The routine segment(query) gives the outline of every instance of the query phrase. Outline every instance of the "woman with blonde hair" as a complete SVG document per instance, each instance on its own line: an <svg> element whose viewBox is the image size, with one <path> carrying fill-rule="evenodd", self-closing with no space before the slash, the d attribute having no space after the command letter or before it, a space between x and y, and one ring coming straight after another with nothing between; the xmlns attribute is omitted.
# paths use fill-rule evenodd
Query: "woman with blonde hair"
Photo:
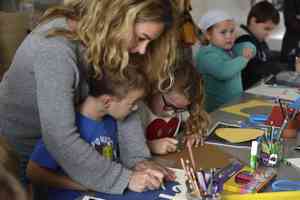
<svg viewBox="0 0 300 200"><path fill-rule="evenodd" d="M22 161L21 167L24 174L28 159L37 140L42 137L49 151L70 177L88 189L108 193L120 194L126 189L133 177L135 171L149 168L157 173L149 174L142 184L136 183L132 190L137 191L157 188L153 186L154 179L173 178L172 173L160 166L147 160L150 156L138 117L134 114L119 124L119 151L121 155L123 165L105 160L87 143L80 138L75 122L75 107L88 95L88 76L101 78L103 69L111 71L122 76L130 60L138 62L149 75L150 81L157 81L159 89L163 90L169 88L160 87L165 80L173 80L169 67L173 62L175 55L176 41L174 28L176 13L171 0L72 0L63 6L54 8L47 11L42 19L42 23L28 35L17 51L9 69L4 76L0 86L0 128L14 145L21 155ZM26 179L22 180L26 185Z"/></svg>

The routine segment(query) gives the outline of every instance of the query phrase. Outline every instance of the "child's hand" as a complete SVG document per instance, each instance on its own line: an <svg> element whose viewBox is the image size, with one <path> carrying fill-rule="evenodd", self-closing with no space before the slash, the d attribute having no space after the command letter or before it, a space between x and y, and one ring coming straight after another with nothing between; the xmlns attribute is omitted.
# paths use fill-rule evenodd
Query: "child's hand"
<svg viewBox="0 0 300 200"><path fill-rule="evenodd" d="M242 53L243 57L244 57L249 60L254 57L253 50L250 48L244 48L243 51L243 55Z"/></svg>
<svg viewBox="0 0 300 200"><path fill-rule="evenodd" d="M138 192L142 192L146 190L154 190L160 188L162 181L163 183L164 174L161 172L157 170L148 168L148 169L134 171L129 179L129 181L128 188L132 191Z"/></svg>
<svg viewBox="0 0 300 200"><path fill-rule="evenodd" d="M192 135L187 135L185 138L186 143L190 143L193 147L194 144L197 148L198 147L200 143L202 146L203 142L204 142L202 137L200 136L202 135L196 134L190 134Z"/></svg>
<svg viewBox="0 0 300 200"><path fill-rule="evenodd" d="M178 142L177 140L173 138L170 138L166 137L168 138L164 138L148 141L148 145L152 153L156 154L160 154L161 155L173 152L175 152L177 148L177 144Z"/></svg>

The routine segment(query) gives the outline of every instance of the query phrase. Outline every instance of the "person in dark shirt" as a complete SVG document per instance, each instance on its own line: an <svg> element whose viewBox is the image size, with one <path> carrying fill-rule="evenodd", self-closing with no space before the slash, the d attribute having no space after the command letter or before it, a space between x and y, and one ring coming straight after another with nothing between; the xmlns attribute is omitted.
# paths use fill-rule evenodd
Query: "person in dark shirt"
<svg viewBox="0 0 300 200"><path fill-rule="evenodd" d="M251 9L248 15L247 20L247 25L241 25L241 28L244 33L239 37L237 39L235 43L248 42L252 42L255 46L257 51L256 56L252 58L242 72L242 81L244 90L248 89L260 80L265 77L269 76L270 74L274 74L278 73L281 69L280 65L275 63L270 50L266 42L266 40L274 29L280 22L280 17L278 12L272 4L266 1L262 1L254 5Z"/></svg>
<svg viewBox="0 0 300 200"><path fill-rule="evenodd" d="M285 0L283 6L284 20L285 28L286 26L285 32L282 43L281 56L281 60L284 62L289 62L290 56L291 55L293 50L297 47L300 40L300 1L296 0ZM292 63L294 62L293 60Z"/></svg>

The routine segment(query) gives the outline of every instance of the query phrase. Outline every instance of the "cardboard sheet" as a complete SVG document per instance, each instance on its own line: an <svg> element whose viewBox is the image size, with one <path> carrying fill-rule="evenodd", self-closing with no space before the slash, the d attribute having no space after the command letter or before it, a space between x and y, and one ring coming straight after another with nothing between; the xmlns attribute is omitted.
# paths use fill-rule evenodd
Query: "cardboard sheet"
<svg viewBox="0 0 300 200"><path fill-rule="evenodd" d="M193 148L193 154L195 158L195 161L197 169L201 168L205 170L205 169L214 168L222 168L229 164L231 159L233 159L233 157L227 154L218 148L217 146L205 144L204 146L194 147ZM175 168L182 169L180 161L180 158L187 159L189 158L189 156L187 148L186 148L182 151L177 153L173 153L166 155L161 156L157 156L156 159L157 161L162 163L167 166Z"/></svg>

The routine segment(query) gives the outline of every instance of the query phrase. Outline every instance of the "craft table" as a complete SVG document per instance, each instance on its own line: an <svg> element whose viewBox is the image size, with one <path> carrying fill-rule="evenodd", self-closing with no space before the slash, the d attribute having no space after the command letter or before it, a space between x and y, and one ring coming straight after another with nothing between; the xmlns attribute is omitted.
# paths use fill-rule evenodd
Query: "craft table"
<svg viewBox="0 0 300 200"><path fill-rule="evenodd" d="M222 111L218 110L211 113L212 122L214 123L218 121L222 121L230 123L237 123L237 121L241 121L246 119L245 117ZM222 150L232 156L239 159L249 165L250 157L250 149L241 149L221 146L217 146ZM287 178L296 179L300 179L300 169L285 165L286 164L280 164L278 168L278 174L276 179ZM284 139L284 156L287 158L293 158L300 157L300 153L293 150L294 147L298 144L300 144L300 137L298 132L297 138L293 139ZM258 106L256 107L248 108L244 109L245 113L251 114L252 113L263 114L267 114L271 112L271 107L265 106ZM226 107L230 105L235 105L242 102L246 102L254 99L261 100L265 100L267 99L254 95L249 94L245 94L240 98L235 100L230 104L223 106ZM269 191L271 190L270 186L265 190Z"/></svg>

